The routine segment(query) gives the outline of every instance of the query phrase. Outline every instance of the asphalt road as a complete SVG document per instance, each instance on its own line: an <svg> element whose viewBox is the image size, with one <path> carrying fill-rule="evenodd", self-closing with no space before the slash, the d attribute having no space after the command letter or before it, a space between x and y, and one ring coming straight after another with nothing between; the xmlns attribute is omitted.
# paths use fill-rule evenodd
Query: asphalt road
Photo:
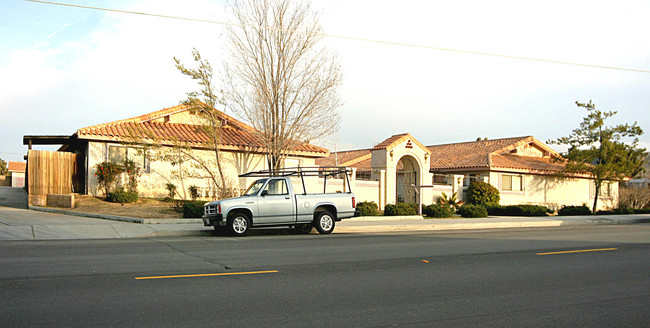
<svg viewBox="0 0 650 328"><path fill-rule="evenodd" d="M648 327L650 319L650 224L625 226L589 226L543 229L367 235L290 235L262 234L245 238L209 237L106 240L38 241L0 241L0 322L3 327L45 326L50 327L98 326L105 327L273 326L382 327L492 326L511 327Z"/></svg>

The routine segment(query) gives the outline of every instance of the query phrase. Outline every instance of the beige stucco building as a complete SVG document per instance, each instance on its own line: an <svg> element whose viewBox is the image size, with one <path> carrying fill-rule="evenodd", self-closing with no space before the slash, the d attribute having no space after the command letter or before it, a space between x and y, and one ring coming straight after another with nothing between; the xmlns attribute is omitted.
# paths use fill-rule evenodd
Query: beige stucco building
<svg viewBox="0 0 650 328"><path fill-rule="evenodd" d="M317 159L316 164L350 166L356 168L357 186L361 180L377 181L376 194L360 185L355 190L361 200L369 200L377 202L381 208L387 204L399 202L433 204L444 192L449 195L456 192L461 200L471 181L483 181L491 184L499 190L502 205L528 204L544 205L552 209L567 205L593 205L594 183L589 177L576 175L560 178L558 174L563 168L560 154L545 144L531 136L425 146L407 133L392 136L373 148L332 153L326 158ZM599 210L617 207L618 182L607 182L603 187L598 204Z"/></svg>
<svg viewBox="0 0 650 328"><path fill-rule="evenodd" d="M133 160L141 170L138 188L141 197L167 197L166 184L171 183L178 187L178 197L189 198L188 187L197 186L203 199L213 199L221 196L206 171L200 166L208 166L213 173L217 173L214 149L207 134L201 128L201 116L193 114L184 104L131 118L82 128L71 136L26 136L27 142L36 144L50 142L58 142L63 144L59 151L72 152L77 154L77 163L73 191L84 194L102 195L102 191L98 188L95 165L105 161L121 163L126 159ZM228 185L236 193L249 185L248 179L238 178L239 174L267 168L266 151L255 135L253 128L221 112L217 111L221 119L222 128L220 141L218 145L223 171ZM314 166L316 158L328 156L328 149L300 142L290 150L285 162L285 166ZM126 177L123 173L122 182L126 182Z"/></svg>
<svg viewBox="0 0 650 328"><path fill-rule="evenodd" d="M371 148L331 153L326 149L306 143L299 143L289 152L284 167L347 166L352 168L351 186L359 201L375 201L382 210L385 205L401 202L426 205L434 203L444 193L450 195L454 193L462 200L471 181L485 181L499 189L502 205L519 204L539 204L555 209L565 205L592 205L594 196L593 180L586 176L577 175L561 178L557 175L563 168L560 154L542 142L530 136L426 146L411 135L406 133L392 136ZM60 151L76 152L74 191L84 194L100 195L95 174L95 165L104 161L121 162L125 159L132 159L142 170L138 190L142 197L163 197L167 195L166 184L171 183L178 187L178 197L189 198L187 191L190 186L197 186L203 199L213 199L225 196L199 166L216 167L214 152L209 145L209 137L202 130L200 116L193 114L183 104L136 117L92 126L80 129L70 136L26 136L24 142L61 143ZM266 150L257 139L253 128L217 110L222 120L221 138L218 146L227 183L235 193L247 187L253 181L237 177L243 173L268 168ZM617 207L618 183L609 181L603 188L598 204L600 209ZM328 192L345 191L343 181L334 179L327 182ZM307 190L323 191L324 180L315 178L307 181ZM180 146L189 153L182 156L173 156Z"/></svg>

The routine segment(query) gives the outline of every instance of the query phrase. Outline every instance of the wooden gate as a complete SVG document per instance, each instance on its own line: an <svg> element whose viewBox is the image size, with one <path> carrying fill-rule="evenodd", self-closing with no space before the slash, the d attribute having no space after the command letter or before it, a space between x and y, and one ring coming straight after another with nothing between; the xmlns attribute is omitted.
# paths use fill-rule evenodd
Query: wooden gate
<svg viewBox="0 0 650 328"><path fill-rule="evenodd" d="M76 154L67 152L60 152L33 150L29 150L27 168L28 174L27 179L29 198L29 205L35 205L42 206L46 204L46 198L47 194L69 194L74 192L73 187L73 181L77 171L77 167Z"/></svg>

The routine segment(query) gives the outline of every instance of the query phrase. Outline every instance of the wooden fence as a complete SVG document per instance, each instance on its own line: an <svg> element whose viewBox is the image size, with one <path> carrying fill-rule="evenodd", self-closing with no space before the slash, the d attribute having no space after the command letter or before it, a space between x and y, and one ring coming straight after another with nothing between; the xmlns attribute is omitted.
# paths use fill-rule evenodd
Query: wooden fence
<svg viewBox="0 0 650 328"><path fill-rule="evenodd" d="M69 194L73 192L73 179L77 170L76 159L77 155L73 153L33 150L29 150L27 167L28 175L27 180L29 196L29 204L42 206L46 204L46 198L47 194Z"/></svg>

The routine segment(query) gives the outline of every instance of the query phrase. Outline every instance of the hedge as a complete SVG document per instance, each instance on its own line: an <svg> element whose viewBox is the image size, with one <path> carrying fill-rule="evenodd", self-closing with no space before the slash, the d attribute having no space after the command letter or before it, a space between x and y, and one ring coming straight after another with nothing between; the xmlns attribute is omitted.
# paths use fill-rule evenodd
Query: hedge
<svg viewBox="0 0 650 328"><path fill-rule="evenodd" d="M117 203L132 203L137 201L138 199L138 193L135 191L125 191L124 189L120 188L113 192L109 192L107 196L107 201Z"/></svg>
<svg viewBox="0 0 650 328"><path fill-rule="evenodd" d="M378 209L378 205L373 201L363 201L365 202L361 202L357 203L356 208L356 214L359 216L378 216L380 213Z"/></svg>
<svg viewBox="0 0 650 328"><path fill-rule="evenodd" d="M201 201L186 201L182 206L183 217L186 218L200 218L203 216L204 212L204 204L207 202Z"/></svg>
<svg viewBox="0 0 650 328"><path fill-rule="evenodd" d="M558 211L558 215L561 216L566 216L587 215L591 215L592 213L590 209L586 206L582 205L584 206L567 206L562 208Z"/></svg>
<svg viewBox="0 0 650 328"><path fill-rule="evenodd" d="M461 216L467 218L478 218L487 217L488 213L485 207L480 205L477 205L467 204L462 206L461 206L458 211Z"/></svg>
<svg viewBox="0 0 650 328"><path fill-rule="evenodd" d="M545 216L549 213L552 213L552 211L546 207L538 205L525 205L493 206L485 205L489 215L502 216Z"/></svg>
<svg viewBox="0 0 650 328"><path fill-rule="evenodd" d="M395 205L391 204L387 204L384 209L384 216L394 216L413 215L417 215L417 204L399 203Z"/></svg>
<svg viewBox="0 0 650 328"><path fill-rule="evenodd" d="M446 206L437 204L431 204L433 205L424 206L423 209L423 215L424 213L427 217L434 218L446 218L453 217L454 215L454 211L450 208Z"/></svg>

